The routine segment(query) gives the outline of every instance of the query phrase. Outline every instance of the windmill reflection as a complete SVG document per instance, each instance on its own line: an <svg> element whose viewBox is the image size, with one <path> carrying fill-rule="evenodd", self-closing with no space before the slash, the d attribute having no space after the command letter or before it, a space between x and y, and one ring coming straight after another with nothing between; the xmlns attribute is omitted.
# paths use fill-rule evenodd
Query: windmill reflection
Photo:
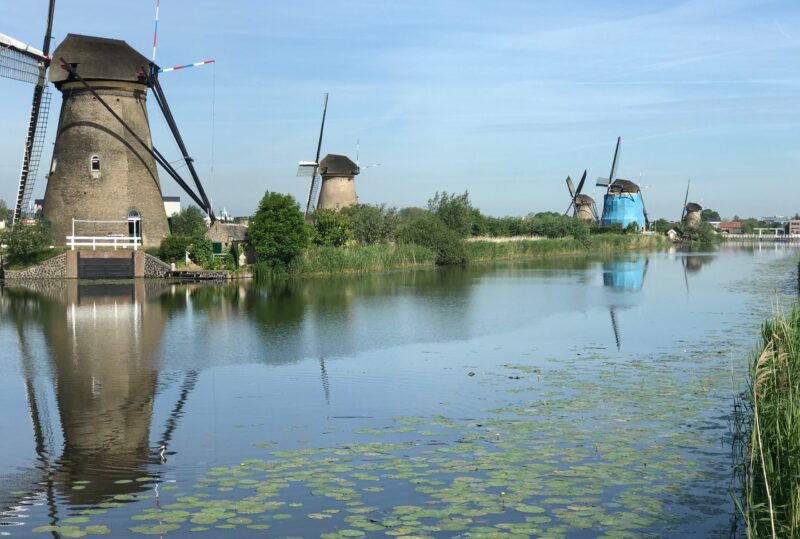
<svg viewBox="0 0 800 539"><path fill-rule="evenodd" d="M617 350L621 350L621 333L617 315L618 310L626 309L636 304L636 294L642 289L649 261L647 255L635 255L629 258L602 263L604 287L608 287L612 293L608 301L610 316Z"/></svg>
<svg viewBox="0 0 800 539"><path fill-rule="evenodd" d="M22 506L44 496L49 502L52 521L57 522L55 498L59 494L69 505L94 505L120 494L131 494L151 487L135 479L147 474L149 465L160 462L158 451L151 448L150 430L158 384L159 367L156 354L170 310L151 300L165 289L142 283L108 284L82 284L71 282L36 293L21 289L7 290L3 313L16 328L21 349L22 365L38 463L37 470L28 470L25 478L0 477L0 490L13 483L16 495L0 501L4 510ZM58 418L50 418L40 382L43 377L36 372L34 359L28 349L26 330L33 323L43 336L48 352ZM173 408L160 441L168 441L176 427L185 403L197 380L197 372L190 372L186 376L177 402ZM56 448L49 425L59 423L63 440L62 448Z"/></svg>

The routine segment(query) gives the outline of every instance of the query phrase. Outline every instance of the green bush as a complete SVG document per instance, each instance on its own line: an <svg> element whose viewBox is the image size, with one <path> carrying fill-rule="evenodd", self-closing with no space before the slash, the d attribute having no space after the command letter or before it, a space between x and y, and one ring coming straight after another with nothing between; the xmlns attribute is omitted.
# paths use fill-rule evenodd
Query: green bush
<svg viewBox="0 0 800 539"><path fill-rule="evenodd" d="M162 239L158 252L158 258L167 263L172 263L184 260L185 252L189 251L189 245L191 244L192 238L184 235L169 235Z"/></svg>
<svg viewBox="0 0 800 539"><path fill-rule="evenodd" d="M172 234L192 237L202 235L206 232L207 228L205 219L206 215L196 206L190 205L177 214L172 216L169 220L170 222L170 229Z"/></svg>
<svg viewBox="0 0 800 539"><path fill-rule="evenodd" d="M292 196L267 191L261 201L248 230L248 238L255 251L257 260L271 266L288 265L292 259L299 255L308 244L309 234L299 205Z"/></svg>
<svg viewBox="0 0 800 539"><path fill-rule="evenodd" d="M313 215L314 225L314 231L312 240L315 245L326 246L339 247L347 243L351 236L350 223L348 217L339 212L332 210L316 210Z"/></svg>
<svg viewBox="0 0 800 539"><path fill-rule="evenodd" d="M474 210L469 200L469 196L467 191L460 195L450 194L443 191L442 193L436 192L433 198L428 201L428 207L429 211L437 216L445 225L456 233L459 237L464 238L472 234L473 230Z"/></svg>
<svg viewBox="0 0 800 539"><path fill-rule="evenodd" d="M19 224L10 229L6 228L0 242L7 245L7 252L10 264L24 264L42 259L41 252L48 251L52 241L52 237L49 224L37 221L35 224Z"/></svg>
<svg viewBox="0 0 800 539"><path fill-rule="evenodd" d="M453 230L446 225L435 215L431 213L425 213L420 215L415 219L403 225L397 232L397 238L399 242L416 244L433 250L436 254L436 265L464 265L467 261L467 257L463 239Z"/></svg>
<svg viewBox="0 0 800 539"><path fill-rule="evenodd" d="M358 204L342 209L341 213L348 218L353 238L363 245L370 245L389 242L394 236L398 223L398 216L396 208L388 208L384 205L376 205Z"/></svg>

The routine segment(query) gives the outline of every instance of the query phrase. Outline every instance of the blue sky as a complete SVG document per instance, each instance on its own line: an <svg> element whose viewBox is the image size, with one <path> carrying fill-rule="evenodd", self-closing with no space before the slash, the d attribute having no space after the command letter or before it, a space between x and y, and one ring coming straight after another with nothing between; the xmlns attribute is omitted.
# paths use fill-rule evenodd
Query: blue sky
<svg viewBox="0 0 800 539"><path fill-rule="evenodd" d="M250 214L265 190L285 192L305 200L308 179L295 177L298 160L313 160L324 91L331 94L323 152L353 154L360 139L362 165L381 162L356 179L361 202L423 207L435 191L469 192L474 204L492 215L523 215L532 211L564 211L569 203L564 177L579 177L585 167L591 179L608 174L617 135L624 139L618 176L640 182L650 217L678 218L688 179L693 180L690 198L729 217L800 213L800 4L795 0L760 1L726 0L648 2L569 0L560 2L443 0L262 2L254 1L161 0L158 61L163 67L213 58L217 64L163 75L162 84L214 206L239 214ZM69 32L123 39L149 57L153 31L154 1L58 0L54 29L57 43ZM0 78L0 199L14 200L32 87ZM47 0L4 0L1 32L40 48ZM180 157L153 105L151 119L155 143L169 158ZM48 149L55 134L60 96L56 91L48 129ZM162 174L163 194L182 194L172 180ZM602 201L602 190L588 183L584 191ZM45 181L39 177L36 195L42 195ZM49 152L41 169L49 167Z"/></svg>

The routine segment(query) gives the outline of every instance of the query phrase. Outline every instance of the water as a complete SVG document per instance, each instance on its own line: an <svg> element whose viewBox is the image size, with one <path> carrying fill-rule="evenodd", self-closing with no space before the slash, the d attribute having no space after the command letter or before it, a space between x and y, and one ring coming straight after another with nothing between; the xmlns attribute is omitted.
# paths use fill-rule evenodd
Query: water
<svg viewBox="0 0 800 539"><path fill-rule="evenodd" d="M745 387L749 351L755 346L759 324L778 304L789 305L796 294L797 252L777 244L762 249L572 258L299 282L283 286L120 284L42 284L37 291L5 288L0 299L0 508L0 534L21 537L137 536L282 537L553 537L728 536L734 512L730 425L734 397Z"/></svg>

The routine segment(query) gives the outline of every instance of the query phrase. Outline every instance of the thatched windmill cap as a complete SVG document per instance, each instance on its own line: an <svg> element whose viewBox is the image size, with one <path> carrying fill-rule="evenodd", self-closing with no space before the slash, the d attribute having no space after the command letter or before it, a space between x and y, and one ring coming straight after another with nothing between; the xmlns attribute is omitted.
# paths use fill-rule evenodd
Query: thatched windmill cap
<svg viewBox="0 0 800 539"><path fill-rule="evenodd" d="M575 196L575 204L579 205L583 205L592 204L595 202L593 198L591 196L583 194L579 194Z"/></svg>
<svg viewBox="0 0 800 539"><path fill-rule="evenodd" d="M320 162L319 166L321 175L334 176L353 176L358 175L360 171L358 165L346 156L343 155L327 154Z"/></svg>
<svg viewBox="0 0 800 539"><path fill-rule="evenodd" d="M640 189L638 185L631 181L623 179L616 179L609 187L609 192L616 193L639 193Z"/></svg>
<svg viewBox="0 0 800 539"><path fill-rule="evenodd" d="M702 210L703 209L701 205L693 202L690 202L686 204L685 209L687 212L698 212Z"/></svg>
<svg viewBox="0 0 800 539"><path fill-rule="evenodd" d="M49 80L57 85L67 81L71 78L68 71L60 67L61 58L74 66L81 77L86 80L104 80L134 82L141 82L141 76L149 71L150 61L125 42L121 40L75 34L69 34L53 53L53 64L48 73Z"/></svg>

